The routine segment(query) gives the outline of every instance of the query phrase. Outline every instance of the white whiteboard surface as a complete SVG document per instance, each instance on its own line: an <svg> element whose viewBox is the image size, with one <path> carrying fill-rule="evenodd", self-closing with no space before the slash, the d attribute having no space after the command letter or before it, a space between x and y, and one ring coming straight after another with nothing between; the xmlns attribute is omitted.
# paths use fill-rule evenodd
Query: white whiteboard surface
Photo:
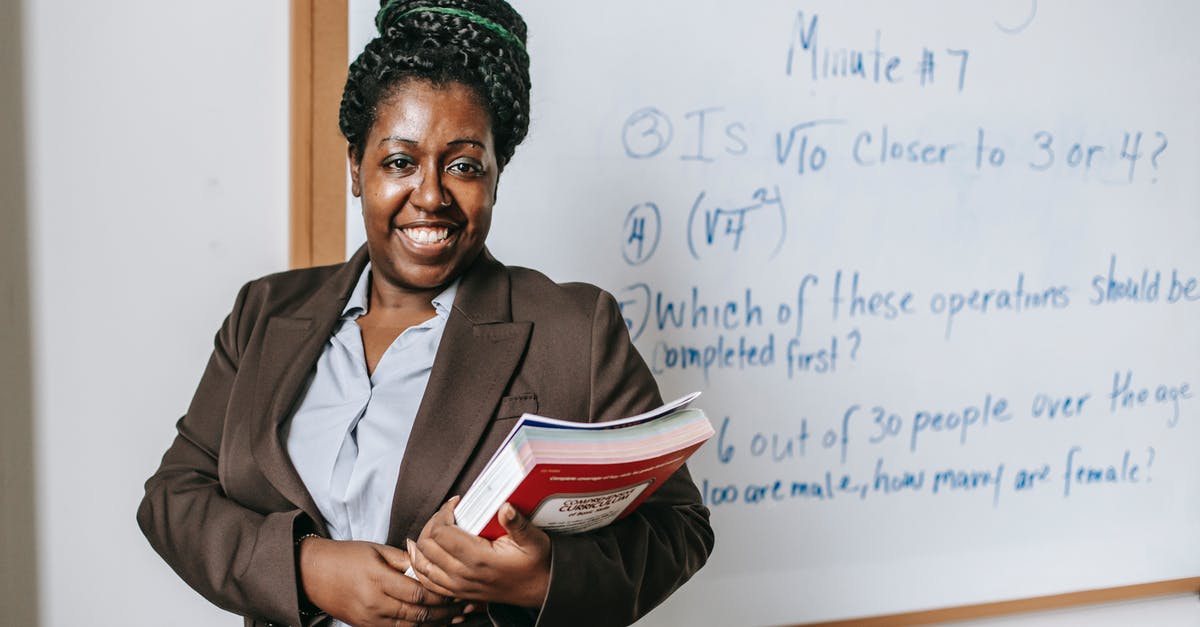
<svg viewBox="0 0 1200 627"><path fill-rule="evenodd" d="M489 247L505 263L535 267L559 281L590 280L617 294L639 347L669 398L697 388L720 436L698 453L690 468L712 511L718 546L705 569L642 624L776 625L956 606L1200 575L1200 184L1197 7L1179 2L723 2L619 0L589 7L567 2L513 2L529 24L534 91L532 131L503 176ZM352 0L350 44L356 54L372 35L376 2ZM349 204L348 250L363 240L357 203Z"/></svg>

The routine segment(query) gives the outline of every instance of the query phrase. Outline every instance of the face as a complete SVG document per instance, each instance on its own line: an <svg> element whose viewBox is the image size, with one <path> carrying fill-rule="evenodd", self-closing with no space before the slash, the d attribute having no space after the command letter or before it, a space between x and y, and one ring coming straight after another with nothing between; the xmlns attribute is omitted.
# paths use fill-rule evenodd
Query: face
<svg viewBox="0 0 1200 627"><path fill-rule="evenodd" d="M436 291L459 276L481 251L489 230L499 173L489 115L471 88L457 82L440 87L424 81L409 81L401 84L378 105L375 122L366 137L361 161L350 154L352 192L361 199L368 249L376 278L400 290L417 292Z"/></svg>

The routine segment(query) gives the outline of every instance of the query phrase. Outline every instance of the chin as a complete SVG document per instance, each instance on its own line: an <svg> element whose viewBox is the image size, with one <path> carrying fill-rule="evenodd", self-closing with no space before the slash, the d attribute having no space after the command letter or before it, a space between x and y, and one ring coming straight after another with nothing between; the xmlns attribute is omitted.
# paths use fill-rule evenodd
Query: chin
<svg viewBox="0 0 1200 627"><path fill-rule="evenodd" d="M437 290L446 286L460 276L470 264L456 260L444 266L428 266L402 262L398 263L394 262L390 264L390 271L384 277L388 282L405 289L423 291Z"/></svg>
<svg viewBox="0 0 1200 627"><path fill-rule="evenodd" d="M390 284L403 289L410 290L429 291L441 288L454 281L470 267L482 252L482 244L463 255L455 254L445 255L444 259L413 259L402 249L398 251L390 246L385 246L380 255L373 254L377 251L368 245L371 260L374 268L387 268L387 272L382 273L382 278Z"/></svg>

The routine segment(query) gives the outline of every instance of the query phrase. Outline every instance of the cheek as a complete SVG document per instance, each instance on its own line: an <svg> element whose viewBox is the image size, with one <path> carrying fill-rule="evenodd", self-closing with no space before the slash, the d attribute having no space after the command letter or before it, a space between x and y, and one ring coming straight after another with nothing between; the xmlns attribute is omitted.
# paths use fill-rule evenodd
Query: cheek
<svg viewBox="0 0 1200 627"><path fill-rule="evenodd" d="M477 209L473 217L473 220L485 234L490 227L492 219L494 204L496 197L494 192L495 188L494 184L480 190L478 198Z"/></svg>
<svg viewBox="0 0 1200 627"><path fill-rule="evenodd" d="M384 219L378 209L373 207L364 199L362 206L362 215L365 227L369 230L376 229L385 223Z"/></svg>
<svg viewBox="0 0 1200 627"><path fill-rule="evenodd" d="M492 219L492 210L489 205L485 208L479 208L472 212L470 216L470 221L472 228L482 240L489 232Z"/></svg>
<svg viewBox="0 0 1200 627"><path fill-rule="evenodd" d="M397 206L395 199L396 191L383 187L370 187L375 191L363 194L360 198L362 215L367 228L374 227L390 230L390 225Z"/></svg>

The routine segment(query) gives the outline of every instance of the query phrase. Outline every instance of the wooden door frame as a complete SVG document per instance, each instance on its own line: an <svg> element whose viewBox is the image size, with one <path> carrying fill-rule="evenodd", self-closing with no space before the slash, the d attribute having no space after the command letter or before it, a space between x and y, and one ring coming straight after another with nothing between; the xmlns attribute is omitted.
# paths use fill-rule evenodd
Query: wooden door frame
<svg viewBox="0 0 1200 627"><path fill-rule="evenodd" d="M289 266L295 268L336 263L345 261L346 205L346 143L337 126L340 97L347 76L348 42L348 0L291 0L291 32L290 209Z"/></svg>

